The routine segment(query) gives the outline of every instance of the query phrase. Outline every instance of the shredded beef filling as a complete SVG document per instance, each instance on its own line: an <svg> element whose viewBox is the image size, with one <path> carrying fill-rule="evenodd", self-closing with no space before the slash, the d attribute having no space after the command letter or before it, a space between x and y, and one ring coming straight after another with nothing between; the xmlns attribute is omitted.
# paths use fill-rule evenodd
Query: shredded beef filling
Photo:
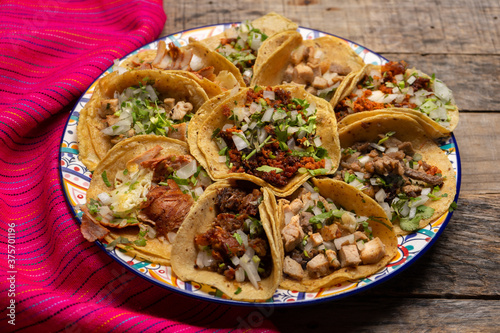
<svg viewBox="0 0 500 333"><path fill-rule="evenodd" d="M262 198L262 193L257 189L247 192L237 188L224 188L219 190L215 202L214 210L218 213L209 230L204 233L197 235L194 240L200 251L209 251L214 260L211 265L205 268L223 275L229 280L234 280L235 276L235 270L239 267L230 260L235 256L239 258L245 254L246 250L244 243L241 243L235 235L236 231L240 230L248 235L248 246L255 250L255 254L259 257L261 261L259 274L261 278L265 278L271 274L272 266L272 260L269 248L267 237L260 223L260 227L250 227L248 220L260 221L260 217L258 207Z"/></svg>

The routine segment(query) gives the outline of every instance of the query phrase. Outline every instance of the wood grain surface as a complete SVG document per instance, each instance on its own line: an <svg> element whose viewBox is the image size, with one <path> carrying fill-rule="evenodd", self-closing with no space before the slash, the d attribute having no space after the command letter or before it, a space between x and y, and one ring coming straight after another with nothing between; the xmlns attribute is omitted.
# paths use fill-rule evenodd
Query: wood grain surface
<svg viewBox="0 0 500 333"><path fill-rule="evenodd" d="M306 27L317 29L352 40L392 60L405 60L411 65L429 74L434 73L452 89L461 112L459 124L454 134L460 151L462 173L459 203L447 227L432 247L410 267L390 280L357 295L312 306L269 309L255 309L256 317L269 317L282 332L329 332L333 331L380 332L498 332L498 318L500 311L500 137L500 2L496 0L464 0L376 1L372 0L342 1L311 0L251 1L182 1L164 0L164 7L168 17L162 36L198 26L254 19L271 11L279 13Z"/></svg>

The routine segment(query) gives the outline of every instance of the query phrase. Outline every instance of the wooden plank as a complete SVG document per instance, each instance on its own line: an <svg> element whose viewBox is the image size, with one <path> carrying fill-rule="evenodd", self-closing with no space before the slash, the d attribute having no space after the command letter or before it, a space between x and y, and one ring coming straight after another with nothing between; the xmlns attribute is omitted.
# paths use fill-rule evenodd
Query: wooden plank
<svg viewBox="0 0 500 333"><path fill-rule="evenodd" d="M461 112L460 117L459 124L454 134L457 141L461 158L462 174L462 182L461 193L500 193L499 164L500 166L500 115L497 113L473 113ZM495 216L499 216L498 212Z"/></svg>
<svg viewBox="0 0 500 333"><path fill-rule="evenodd" d="M262 0L224 1L207 0L178 2L171 0L164 0L164 7L169 18L162 34L166 35L181 30L209 24L240 21L248 19L254 19L271 11L279 13L293 20L301 25L339 35L357 42L377 52L448 54L500 54L500 3L495 0L484 0L480 1L470 0L444 1L435 0L391 1L379 1L371 0L349 1L337 0L333 1L303 0L266 1Z"/></svg>
<svg viewBox="0 0 500 333"><path fill-rule="evenodd" d="M474 300L420 299L408 298L370 297L361 295L352 298L308 307L290 308L280 308L273 310L270 319L280 331L285 332L441 332L498 332L497 318L500 311L500 302L493 300ZM255 310L255 313L248 318L261 316L270 312Z"/></svg>
<svg viewBox="0 0 500 333"><path fill-rule="evenodd" d="M368 295L403 297L409 296L432 298L431 297L500 299L500 286L497 282L500 277L500 235L498 231L500 227L499 213L500 205L500 195L482 195L466 194L459 198L458 207L444 231L428 251L405 271L388 281L368 291Z"/></svg>

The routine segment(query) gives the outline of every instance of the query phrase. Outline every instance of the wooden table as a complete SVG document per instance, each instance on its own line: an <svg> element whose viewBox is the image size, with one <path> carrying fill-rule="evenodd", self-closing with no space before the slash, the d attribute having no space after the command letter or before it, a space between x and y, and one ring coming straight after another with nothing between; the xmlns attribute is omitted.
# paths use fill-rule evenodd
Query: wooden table
<svg viewBox="0 0 500 333"><path fill-rule="evenodd" d="M383 1L363 0L354 1L298 0L266 1L257 0L223 1L211 0L183 1L163 0L168 19L161 36L203 25L254 19L271 11L282 14L302 26L321 30L352 40L392 60L403 60L427 73L435 73L453 90L456 102L460 109L460 122L454 134L459 146L462 170L462 179L458 207L446 229L429 251L408 269L381 285L354 296L313 306L261 310L262 316L268 316L281 331L450 331L454 332L499 331L498 317L500 313L500 167L500 22L500 2L496 0L454 0Z"/></svg>

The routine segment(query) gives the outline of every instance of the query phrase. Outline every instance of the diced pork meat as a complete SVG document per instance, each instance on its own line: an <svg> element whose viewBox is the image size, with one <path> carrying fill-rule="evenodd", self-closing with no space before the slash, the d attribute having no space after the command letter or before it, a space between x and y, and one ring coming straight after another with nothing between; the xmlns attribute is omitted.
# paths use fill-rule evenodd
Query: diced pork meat
<svg viewBox="0 0 500 333"><path fill-rule="evenodd" d="M284 244L285 252L290 252L302 241L304 237L304 233L299 223L299 216L293 216L289 224L284 227L281 232L282 237Z"/></svg>
<svg viewBox="0 0 500 333"><path fill-rule="evenodd" d="M176 103L176 104L171 110L170 114L170 118L174 120L180 120L184 118L186 114L191 112L193 110L193 106L191 103L187 102L180 101Z"/></svg>
<svg viewBox="0 0 500 333"><path fill-rule="evenodd" d="M310 235L310 239L314 247L316 247L322 244L323 243L323 239L320 233L314 233Z"/></svg>
<svg viewBox="0 0 500 333"><path fill-rule="evenodd" d="M305 277L305 273L300 264L296 261L292 259L288 256L286 256L283 263L283 272L289 277L292 279L300 281L301 280Z"/></svg>
<svg viewBox="0 0 500 333"><path fill-rule="evenodd" d="M327 259L330 267L331 267L334 269L338 269L341 265L337 257L336 251L328 249L330 250L326 250L325 253Z"/></svg>
<svg viewBox="0 0 500 333"><path fill-rule="evenodd" d="M333 224L324 226L320 231L324 241L330 241L334 239L342 237L342 232L339 227L340 226L336 223Z"/></svg>
<svg viewBox="0 0 500 333"><path fill-rule="evenodd" d="M365 264L373 264L379 262L385 254L385 246L380 239L377 237L364 244L365 245L363 249L360 254L360 257L364 265Z"/></svg>
<svg viewBox="0 0 500 333"><path fill-rule="evenodd" d="M169 232L177 232L186 215L187 215L194 201L192 197L188 194L184 194L172 179L167 179L168 187L164 186L156 186L151 189L147 195L147 200L142 207L142 212L150 219L154 221L158 232L166 237Z"/></svg>
<svg viewBox="0 0 500 333"><path fill-rule="evenodd" d="M186 142L187 140L187 127L186 123L178 123L180 124L176 124L172 125L173 129L170 129L168 133L167 132L167 137L174 139L175 139Z"/></svg>
<svg viewBox="0 0 500 333"><path fill-rule="evenodd" d="M108 229L104 227L91 215L86 206L82 205L81 209L83 213L81 226L80 227L82 234L87 241L93 242L97 240L102 240L109 233Z"/></svg>
<svg viewBox="0 0 500 333"><path fill-rule="evenodd" d="M234 256L240 257L246 252L244 245L239 243L232 235L232 234L218 226L209 229L206 233L195 236L195 244L202 246L210 246L212 250L212 256L217 260L221 260L228 259Z"/></svg>
<svg viewBox="0 0 500 333"><path fill-rule="evenodd" d="M318 254L312 259L307 263L306 267L309 274L312 277L318 278L326 275L329 274L329 263L326 256L323 254Z"/></svg>
<svg viewBox="0 0 500 333"><path fill-rule="evenodd" d="M101 107L98 112L100 117L105 119L107 115L111 115L118 111L118 99L106 99L101 101Z"/></svg>
<svg viewBox="0 0 500 333"><path fill-rule="evenodd" d="M353 245L343 245L339 251L338 256L342 267L356 266L360 264L361 263L361 259L359 255L357 246L353 244Z"/></svg>

